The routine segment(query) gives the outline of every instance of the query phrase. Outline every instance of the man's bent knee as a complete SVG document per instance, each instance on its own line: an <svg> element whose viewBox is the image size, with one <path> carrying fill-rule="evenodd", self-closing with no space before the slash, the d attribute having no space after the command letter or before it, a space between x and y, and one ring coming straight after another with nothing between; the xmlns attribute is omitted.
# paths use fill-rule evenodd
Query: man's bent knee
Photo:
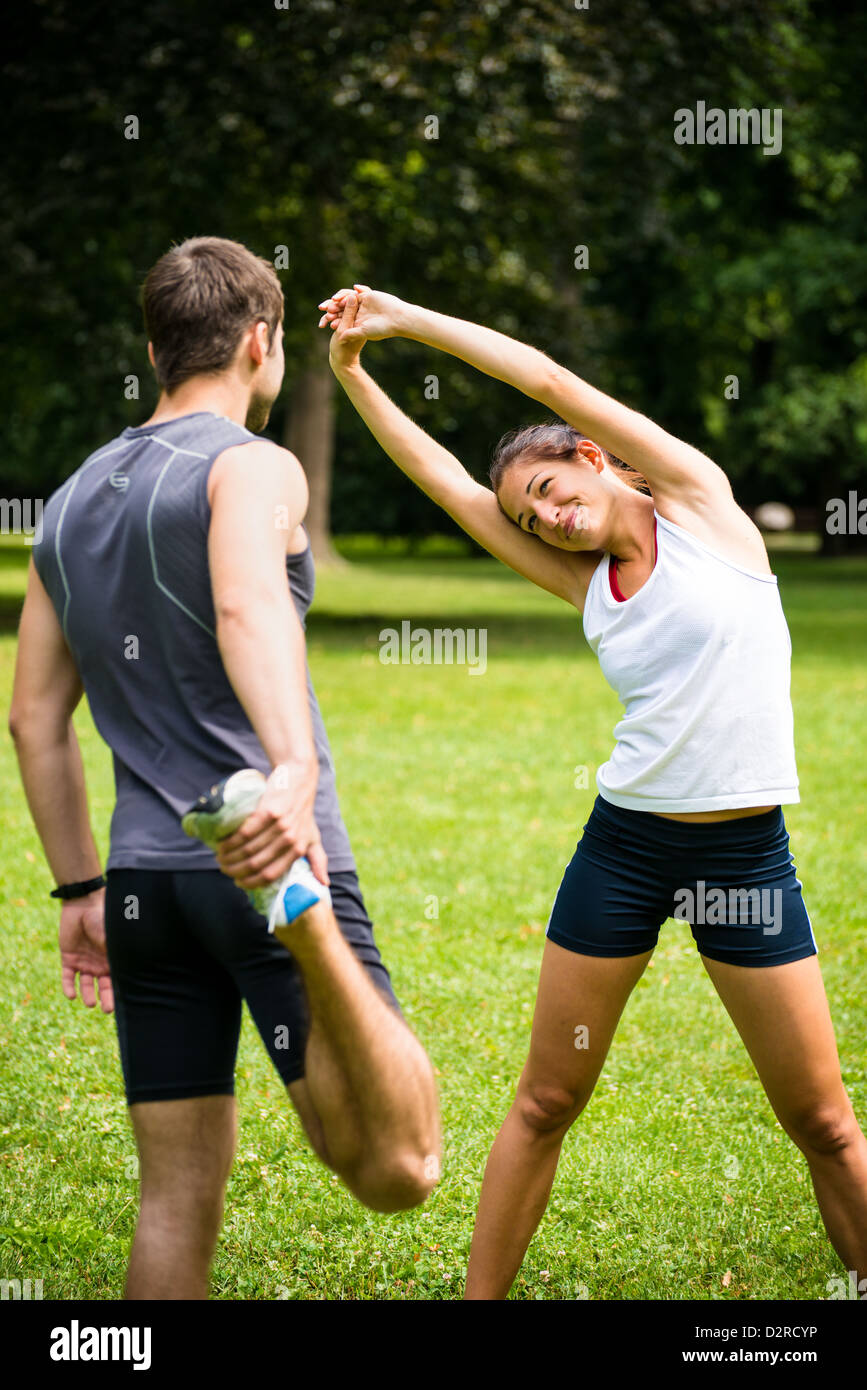
<svg viewBox="0 0 867 1390"><path fill-rule="evenodd" d="M422 1204L436 1185L439 1177L439 1157L434 1154L424 1156L412 1151L396 1152L366 1163L343 1175L347 1186L364 1205L378 1212L389 1213L412 1208Z"/></svg>

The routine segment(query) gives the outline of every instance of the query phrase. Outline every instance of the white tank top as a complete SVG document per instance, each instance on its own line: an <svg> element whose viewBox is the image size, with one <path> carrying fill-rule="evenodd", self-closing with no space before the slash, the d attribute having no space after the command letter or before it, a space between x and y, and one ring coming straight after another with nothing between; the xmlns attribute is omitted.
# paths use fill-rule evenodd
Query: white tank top
<svg viewBox="0 0 867 1390"><path fill-rule="evenodd" d="M601 796L617 806L652 812L694 812L799 802L790 692L791 643L775 576L756 573L722 558L687 531L657 513L657 562L648 580L634 596L619 602L612 592L609 577L610 555L605 554L591 577L583 617L584 632L606 679L625 707L615 731L616 745L610 759L599 768L596 781Z"/></svg>

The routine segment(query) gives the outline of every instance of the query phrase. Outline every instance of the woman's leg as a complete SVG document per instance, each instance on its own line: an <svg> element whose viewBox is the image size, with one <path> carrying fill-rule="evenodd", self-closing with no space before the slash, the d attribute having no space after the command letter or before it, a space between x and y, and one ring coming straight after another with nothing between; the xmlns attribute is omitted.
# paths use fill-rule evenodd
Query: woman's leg
<svg viewBox="0 0 867 1390"><path fill-rule="evenodd" d="M703 963L743 1041L780 1123L807 1159L821 1215L830 1241L847 1270L854 1270L858 1280L867 1278L867 1145L842 1082L835 1037L816 955L787 964L763 968L736 966L702 956Z"/></svg>
<svg viewBox="0 0 867 1390"><path fill-rule="evenodd" d="M652 955L651 949L635 956L609 958L568 951L549 939L545 943L529 1055L511 1108L492 1147L484 1177L470 1255L465 1298L470 1299L498 1299L506 1296L546 1207L564 1136L592 1094L627 999Z"/></svg>

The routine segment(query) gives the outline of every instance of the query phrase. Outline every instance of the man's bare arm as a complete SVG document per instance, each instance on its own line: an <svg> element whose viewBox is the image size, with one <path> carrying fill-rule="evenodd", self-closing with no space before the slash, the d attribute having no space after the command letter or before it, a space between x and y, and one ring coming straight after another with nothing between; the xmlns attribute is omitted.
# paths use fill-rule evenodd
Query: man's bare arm
<svg viewBox="0 0 867 1390"><path fill-rule="evenodd" d="M281 876L299 854L306 854L321 880L327 879L326 861L312 815L318 776L307 683L305 638L289 589L286 568L286 542L303 519L308 501L307 482L298 460L286 450L262 441L226 450L214 463L209 480L211 515L208 542L210 572L220 654L229 679L275 771L258 810L219 848L220 865L246 888L260 886Z"/></svg>
<svg viewBox="0 0 867 1390"><path fill-rule="evenodd" d="M53 606L31 560L27 592L21 618L13 694L9 724L15 744L26 797L50 867L59 884L86 882L101 875L101 867L89 820L83 766L71 716L83 693L80 678ZM113 997L104 931L104 887L62 904L59 931L62 990L69 1000L77 998L77 981L83 1003L93 1009L98 1001L104 1013L113 1011Z"/></svg>
<svg viewBox="0 0 867 1390"><path fill-rule="evenodd" d="M58 883L86 881L101 874L101 867L89 820L82 760L71 716L83 693L80 678L51 601L31 559L27 591L21 617L9 728L14 740L27 801L50 867Z"/></svg>

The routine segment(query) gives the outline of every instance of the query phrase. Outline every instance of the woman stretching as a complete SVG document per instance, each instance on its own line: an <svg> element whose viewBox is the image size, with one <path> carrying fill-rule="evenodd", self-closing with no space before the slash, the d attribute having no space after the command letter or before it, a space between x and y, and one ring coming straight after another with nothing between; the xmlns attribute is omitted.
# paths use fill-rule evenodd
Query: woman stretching
<svg viewBox="0 0 867 1390"><path fill-rule="evenodd" d="M469 1262L466 1298L505 1298L548 1201L563 1139L593 1092L624 1006L652 955L662 923L671 915L689 921L703 963L743 1041L780 1123L806 1157L826 1231L846 1270L867 1279L867 1145L844 1087L812 930L795 872L781 805L799 801L790 697L790 638L761 534L734 500L726 475L708 457L534 350L495 332L356 285L323 302L320 324L332 327L331 362L341 386L387 455L476 541L519 573L582 611L585 636L624 707L612 754L597 772L598 797L558 890L548 924L528 1058L486 1166ZM405 337L452 354L554 411L565 423L532 426L500 441L491 469L492 491L474 481L458 461L403 414L359 365L366 339Z"/></svg>

